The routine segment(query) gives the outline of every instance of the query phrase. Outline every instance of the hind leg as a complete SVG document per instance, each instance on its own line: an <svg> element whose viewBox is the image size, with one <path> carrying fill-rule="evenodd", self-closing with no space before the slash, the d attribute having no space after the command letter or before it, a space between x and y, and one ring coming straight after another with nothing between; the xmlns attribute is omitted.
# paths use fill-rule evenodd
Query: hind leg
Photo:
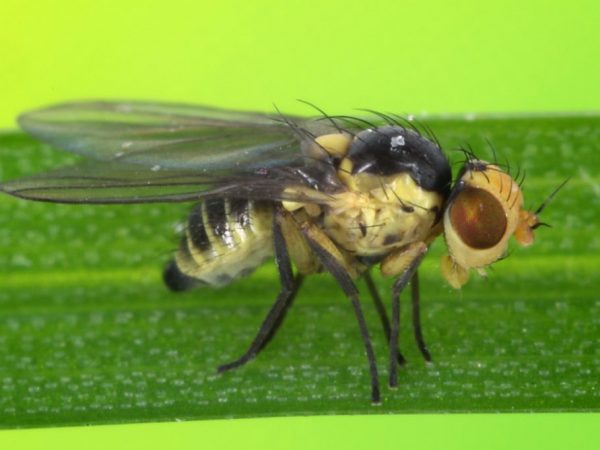
<svg viewBox="0 0 600 450"><path fill-rule="evenodd" d="M256 357L266 346L272 339L282 323L287 311L291 305L297 292L302 280L302 276L298 276L294 279L290 260L286 244L278 218L278 212L274 212L273 229L275 258L279 273L281 285L281 288L276 300L264 320L257 334L244 354L236 360L218 367L218 373L222 373L240 367Z"/></svg>

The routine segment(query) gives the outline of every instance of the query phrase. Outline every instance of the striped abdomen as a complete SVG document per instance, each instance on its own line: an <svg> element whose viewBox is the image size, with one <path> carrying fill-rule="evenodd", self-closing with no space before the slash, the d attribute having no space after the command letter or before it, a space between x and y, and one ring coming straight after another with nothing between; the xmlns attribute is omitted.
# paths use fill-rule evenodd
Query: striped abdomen
<svg viewBox="0 0 600 450"><path fill-rule="evenodd" d="M235 279L249 274L266 259L273 255L272 232L272 206L264 203L257 203L243 199L209 199L195 206L188 219L184 235L174 260L167 267L163 276L168 287L174 290L184 290L198 283L216 286L226 285Z"/></svg>

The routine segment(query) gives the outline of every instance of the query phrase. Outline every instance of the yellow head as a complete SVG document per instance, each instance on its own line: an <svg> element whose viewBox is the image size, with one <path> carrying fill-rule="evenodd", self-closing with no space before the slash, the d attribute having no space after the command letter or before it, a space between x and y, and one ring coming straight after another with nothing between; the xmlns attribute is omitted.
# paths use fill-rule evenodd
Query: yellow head
<svg viewBox="0 0 600 450"><path fill-rule="evenodd" d="M442 272L452 287L459 288L468 280L469 270L474 268L482 273L484 268L506 255L509 239L513 235L519 244L526 246L532 244L534 239L533 231L540 223L536 213L523 210L523 195L519 184L507 173L497 166L484 161L472 160L463 167L447 202L444 215L444 234L449 253L442 261Z"/></svg>

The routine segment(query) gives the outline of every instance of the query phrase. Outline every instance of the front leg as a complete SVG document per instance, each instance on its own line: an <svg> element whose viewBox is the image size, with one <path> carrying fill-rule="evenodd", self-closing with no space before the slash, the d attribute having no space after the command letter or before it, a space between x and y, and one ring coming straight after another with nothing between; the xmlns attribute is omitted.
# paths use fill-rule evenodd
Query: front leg
<svg viewBox="0 0 600 450"><path fill-rule="evenodd" d="M410 283L411 283L411 293L412 315L412 323L415 340L420 351L425 361L430 362L432 361L431 355L427 347L423 337L422 332L420 313L420 299L419 278L418 271L415 271Z"/></svg>
<svg viewBox="0 0 600 450"><path fill-rule="evenodd" d="M416 242L400 249L387 256L381 263L381 270L384 275L389 276L400 275L398 279L394 282L392 293L392 319L389 348L389 387L397 387L397 371L398 363L397 359L400 316L400 293L409 281L416 273L417 269L428 249L426 244L422 242ZM418 303L418 294L415 294L414 288L418 289L418 283L417 286L413 286L413 325L415 317L420 318L417 311L417 316L415 316L415 304L414 299L416 298ZM415 330L415 335L418 343L422 341L420 322L418 326ZM422 352L425 347L420 345L419 346Z"/></svg>

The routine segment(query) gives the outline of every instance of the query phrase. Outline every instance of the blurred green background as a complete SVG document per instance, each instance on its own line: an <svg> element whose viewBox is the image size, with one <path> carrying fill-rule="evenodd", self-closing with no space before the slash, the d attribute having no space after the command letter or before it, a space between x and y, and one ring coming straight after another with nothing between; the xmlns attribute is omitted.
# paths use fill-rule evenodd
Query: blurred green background
<svg viewBox="0 0 600 450"><path fill-rule="evenodd" d="M210 104L219 106L271 111L274 103L286 112L311 113L294 99L307 99L332 112L351 112L353 108L365 107L401 113L535 112L575 112L598 111L600 103L598 43L600 39L600 9L595 1L506 1L502 2L440 1L332 2L298 1L205 2L201 1L31 1L3 0L0 4L0 128L13 128L15 116L21 111L58 101L95 98L155 99ZM296 430L302 430L288 448L301 445L303 433L310 442L339 434L353 436L346 419L340 418L324 427L307 421L298 422ZM438 421L435 425L440 434L450 437L471 427L468 417L462 423ZM367 421L350 425L356 434L383 433L381 424ZM202 436L214 446L224 429L202 425ZM119 440L133 442L140 437L140 427L129 426ZM271 419L252 424L255 435L273 428ZM559 428L549 422L535 428L541 436ZM413 433L402 444L424 442ZM345 449L363 440L344 439ZM69 442L69 429L56 441ZM11 448L24 448L23 440L15 440ZM489 429L474 435L484 442ZM377 443L391 442L380 434ZM72 444L87 439L78 434ZM231 446L244 443L243 434ZM202 439L195 435L189 443Z"/></svg>
<svg viewBox="0 0 600 450"><path fill-rule="evenodd" d="M37 0L30 2L3 0L0 4L0 87L0 127L10 126L17 112L44 104L70 99L101 98L164 99L271 111L273 101L285 111L306 112L294 99L304 98L328 109L374 108L399 112L517 112L597 110L600 104L600 63L597 48L600 37L600 9L595 1L498 1L494 2L405 0L364 2L342 1L223 1L215 2L184 0L162 1L122 0L89 2Z"/></svg>

